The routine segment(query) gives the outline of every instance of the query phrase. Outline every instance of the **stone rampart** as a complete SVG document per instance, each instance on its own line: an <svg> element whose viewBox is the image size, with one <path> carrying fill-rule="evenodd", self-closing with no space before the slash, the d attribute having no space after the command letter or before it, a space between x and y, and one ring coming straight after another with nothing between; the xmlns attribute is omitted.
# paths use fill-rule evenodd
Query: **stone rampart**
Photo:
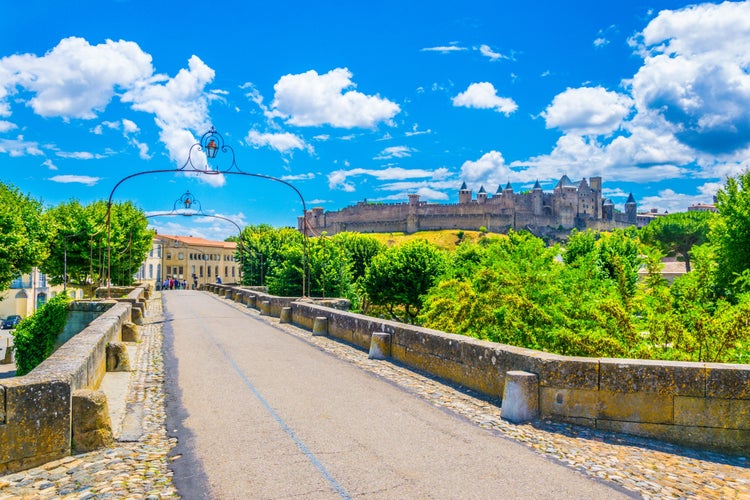
<svg viewBox="0 0 750 500"><path fill-rule="evenodd" d="M71 454L72 423L76 416L72 412L72 395L78 389L97 389L106 371L106 347L108 343L120 340L122 325L130 320L132 307L130 301L117 302L59 348L46 360L25 376L0 380L0 474L26 469ZM136 297L144 297L147 289L140 287L133 290Z"/></svg>
<svg viewBox="0 0 750 500"><path fill-rule="evenodd" d="M292 322L310 330L325 324L325 334L369 350L373 333L390 333L390 356L395 361L496 398L503 397L507 372L528 372L537 376L539 417L559 421L653 438L687 446L743 454L750 448L750 365L738 365L622 359L568 357L499 344L347 312L304 301L292 301Z"/></svg>

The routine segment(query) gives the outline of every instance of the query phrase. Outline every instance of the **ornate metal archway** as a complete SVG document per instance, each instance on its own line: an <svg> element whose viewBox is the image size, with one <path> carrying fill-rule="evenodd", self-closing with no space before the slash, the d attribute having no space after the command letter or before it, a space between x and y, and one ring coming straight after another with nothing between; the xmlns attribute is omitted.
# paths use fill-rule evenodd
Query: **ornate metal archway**
<svg viewBox="0 0 750 500"><path fill-rule="evenodd" d="M238 175L265 179L281 183L291 188L298 196L302 205L302 215L306 218L307 210L304 198L299 190L288 181L269 175L242 171L236 163L236 158L233 148L225 143L223 136L212 126L209 131L203 134L199 140L190 147L186 161L181 167L170 169L160 169L140 171L127 176L119 180L112 189L108 198L106 219L107 235L107 295L111 297L111 212L112 202L115 192L121 184L128 180L143 175L163 173L195 173L201 175ZM302 295L306 296L309 292L309 269L307 224L303 224L303 258L302 281ZM217 167L213 169L207 160L216 158L219 151L223 154L231 154L231 163L224 169ZM193 153L201 153L200 157L206 161L204 165L193 163Z"/></svg>

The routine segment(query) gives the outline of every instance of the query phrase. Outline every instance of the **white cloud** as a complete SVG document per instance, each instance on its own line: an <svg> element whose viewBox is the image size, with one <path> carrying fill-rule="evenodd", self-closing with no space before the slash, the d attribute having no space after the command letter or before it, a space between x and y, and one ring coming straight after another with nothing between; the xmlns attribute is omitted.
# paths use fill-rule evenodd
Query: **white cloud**
<svg viewBox="0 0 750 500"><path fill-rule="evenodd" d="M385 160L397 158L403 158L411 156L413 149L405 146L393 146L384 149L382 152L373 159L378 160Z"/></svg>
<svg viewBox="0 0 750 500"><path fill-rule="evenodd" d="M340 189L347 192L353 192L356 188L351 182L347 182L350 177L365 176L373 177L378 180L399 180L421 178L429 178L437 180L444 179L450 175L449 171L445 168L439 168L435 170L411 169L406 169L398 167L391 167L379 170L358 168L348 170L337 170L328 174L329 189Z"/></svg>
<svg viewBox="0 0 750 500"><path fill-rule="evenodd" d="M480 53L484 56L488 58L492 61L495 61L503 59L508 59L508 57L501 54L493 51L490 46L484 44L479 47Z"/></svg>
<svg viewBox="0 0 750 500"><path fill-rule="evenodd" d="M312 155L314 149L298 136L291 133L261 133L255 130L250 130L245 139L248 144L256 148L268 146L282 153L285 153L296 149L305 150Z"/></svg>
<svg viewBox="0 0 750 500"><path fill-rule="evenodd" d="M2 133L7 132L16 128L17 128L17 125L11 122L4 120L0 120L0 133Z"/></svg>
<svg viewBox="0 0 750 500"><path fill-rule="evenodd" d="M290 124L300 126L314 126L327 125L344 128L372 128L381 122L387 122L401 111L397 104L379 96L369 96L354 90L346 90L356 86L351 80L352 74L347 68L336 68L320 76L314 69L301 74L289 74L284 76L274 85L275 95L272 105L277 116L284 118Z"/></svg>
<svg viewBox="0 0 750 500"><path fill-rule="evenodd" d="M279 177L283 180L289 182L296 181L311 180L315 178L315 173L305 173L303 174L287 175Z"/></svg>
<svg viewBox="0 0 750 500"><path fill-rule="evenodd" d="M83 184L89 186L93 186L102 179L99 177L95 177L79 175L59 175L50 178L49 180L59 183L78 183Z"/></svg>
<svg viewBox="0 0 750 500"><path fill-rule="evenodd" d="M599 48L607 45L610 43L609 40L603 37L599 37L595 39L593 43L595 47Z"/></svg>
<svg viewBox="0 0 750 500"><path fill-rule="evenodd" d="M733 153L750 145L750 9L750 2L726 2L719 4L702 4L675 11L661 11L637 37L638 49L644 57L644 63L630 83L639 112L654 111L677 128L676 137L682 142L699 151L711 154Z"/></svg>
<svg viewBox="0 0 750 500"><path fill-rule="evenodd" d="M24 140L23 136L19 135L16 139L0 139L0 153L5 153L13 157L17 157L29 155L36 156L44 155L45 154L41 151L37 142L29 141Z"/></svg>
<svg viewBox="0 0 750 500"><path fill-rule="evenodd" d="M502 154L497 151L490 151L475 161L470 160L463 163L461 167L460 174L461 180L465 181L468 186L484 186L486 190L492 192L496 187L509 181L519 179L519 173L512 170L505 160Z"/></svg>
<svg viewBox="0 0 750 500"><path fill-rule="evenodd" d="M118 89L127 89L151 76L153 72L150 55L143 52L135 42L108 40L102 44L92 46L84 39L76 37L62 39L56 47L41 57L31 54L13 55L0 59L0 73L4 91L0 93L0 99L15 93L18 86L35 94L28 103L37 115L48 117L79 118L90 119L106 107Z"/></svg>
<svg viewBox="0 0 750 500"><path fill-rule="evenodd" d="M136 133L140 131L139 127L133 121L126 119L122 119L122 124L124 133L129 134L131 134Z"/></svg>
<svg viewBox="0 0 750 500"><path fill-rule="evenodd" d="M552 102L542 114L546 121L547 128L559 128L567 133L603 135L616 130L631 111L634 102L627 96L606 90L601 87L584 87L580 88L569 89L555 96Z"/></svg>
<svg viewBox="0 0 750 500"><path fill-rule="evenodd" d="M105 158L105 155L100 154L96 154L89 152L64 152L60 151L55 154L62 158L81 160L85 160L100 159Z"/></svg>
<svg viewBox="0 0 750 500"><path fill-rule="evenodd" d="M445 54L454 52L458 52L467 50L467 47L462 47L455 45L449 45L445 46L438 46L423 48L419 50L426 52L437 52Z"/></svg>
<svg viewBox="0 0 750 500"><path fill-rule="evenodd" d="M412 131L406 131L404 136L408 137L427 134L431 134L433 130L429 129L423 130L419 130L419 126L416 122L412 127Z"/></svg>
<svg viewBox="0 0 750 500"><path fill-rule="evenodd" d="M53 163L51 159L46 159L42 164L42 165L47 167L50 170L54 171L58 170L58 167Z"/></svg>
<svg viewBox="0 0 750 500"><path fill-rule="evenodd" d="M453 106L462 107L486 109L493 109L498 112L504 113L507 116L514 112L518 107L513 99L497 96L496 90L492 84L488 82L482 82L478 83L473 83L463 92L453 98Z"/></svg>
<svg viewBox="0 0 750 500"><path fill-rule="evenodd" d="M654 208L661 212L683 212L688 207L695 204L704 203L713 203L713 197L722 185L718 183L708 183L698 187L698 193L694 194L678 193L671 189L666 189L659 191L657 196L647 196L640 200L636 200L641 208L648 210Z"/></svg>

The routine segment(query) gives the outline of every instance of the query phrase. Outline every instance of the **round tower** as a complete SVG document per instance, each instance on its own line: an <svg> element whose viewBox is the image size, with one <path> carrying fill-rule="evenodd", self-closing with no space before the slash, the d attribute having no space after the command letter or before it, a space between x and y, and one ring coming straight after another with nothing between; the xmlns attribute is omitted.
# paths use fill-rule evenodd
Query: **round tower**
<svg viewBox="0 0 750 500"><path fill-rule="evenodd" d="M467 188L467 186L464 181L459 191L459 204L466 204L470 203L472 198L472 194L471 190Z"/></svg>
<svg viewBox="0 0 750 500"><path fill-rule="evenodd" d="M634 198L632 193L630 193L625 205L626 223L635 225L637 222L637 205Z"/></svg>

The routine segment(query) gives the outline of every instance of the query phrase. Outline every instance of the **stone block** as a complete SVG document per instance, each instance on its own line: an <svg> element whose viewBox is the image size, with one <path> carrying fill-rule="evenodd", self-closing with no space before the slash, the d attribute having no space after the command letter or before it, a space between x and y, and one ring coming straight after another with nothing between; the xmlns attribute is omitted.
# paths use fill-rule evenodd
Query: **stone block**
<svg viewBox="0 0 750 500"><path fill-rule="evenodd" d="M123 342L140 342L140 327L133 323L127 321L123 323L122 328L121 337Z"/></svg>
<svg viewBox="0 0 750 500"><path fill-rule="evenodd" d="M259 308L261 316L262 315L269 315L270 313L270 301L266 300L261 300Z"/></svg>
<svg viewBox="0 0 750 500"><path fill-rule="evenodd" d="M700 396L705 395L706 377L706 370L703 364L696 363L647 360L634 360L600 359L600 389L620 393L653 393L663 395Z"/></svg>
<svg viewBox="0 0 750 500"><path fill-rule="evenodd" d="M642 392L634 393L623 393L600 390L598 394L598 418L634 422L671 424L674 420L674 396Z"/></svg>
<svg viewBox="0 0 750 500"><path fill-rule="evenodd" d="M540 386L564 389L573 389L594 390L599 388L599 359L593 358L573 357L569 357L554 355L540 356L541 363L540 378Z"/></svg>
<svg viewBox="0 0 750 500"><path fill-rule="evenodd" d="M125 344L121 342L111 342L107 344L106 351L106 371L111 372L129 371L131 370L127 348Z"/></svg>
<svg viewBox="0 0 750 500"><path fill-rule="evenodd" d="M142 325L143 323L143 312L141 308L133 307L131 309L131 322L136 324L138 325Z"/></svg>
<svg viewBox="0 0 750 500"><path fill-rule="evenodd" d="M556 419L562 417L567 421L574 418L596 419L599 415L599 399L597 390L558 388L540 387L540 412L543 417L551 417Z"/></svg>
<svg viewBox="0 0 750 500"><path fill-rule="evenodd" d="M382 360L387 358L390 356L391 338L390 334L383 332L374 332L371 336L371 342L369 352L369 358Z"/></svg>
<svg viewBox="0 0 750 500"><path fill-rule="evenodd" d="M505 388L503 393L501 415L503 419L516 423L523 423L536 419L539 414L539 380L537 375L532 373L520 371L510 371L505 374Z"/></svg>
<svg viewBox="0 0 750 500"><path fill-rule="evenodd" d="M706 364L707 375L706 388L706 396L711 397L741 399L750 399L750 366L746 364L745 365L731 364Z"/></svg>
<svg viewBox="0 0 750 500"><path fill-rule="evenodd" d="M689 426L712 427L716 428L750 430L750 400L737 400L713 398L683 397L675 397L674 412L674 418L675 424Z"/></svg>
<svg viewBox="0 0 750 500"><path fill-rule="evenodd" d="M292 321L292 311L291 307L283 307L281 310L279 318L280 319L280 323L291 323Z"/></svg>
<svg viewBox="0 0 750 500"><path fill-rule="evenodd" d="M314 319L312 334L314 336L328 336L328 321L327 317L319 316Z"/></svg>
<svg viewBox="0 0 750 500"><path fill-rule="evenodd" d="M74 392L72 396L72 431L73 445L76 452L86 452L113 445L114 441L106 396L102 391L83 389Z"/></svg>
<svg viewBox="0 0 750 500"><path fill-rule="evenodd" d="M255 308L256 306L256 296L252 294L247 294L246 296L245 303L248 308Z"/></svg>

